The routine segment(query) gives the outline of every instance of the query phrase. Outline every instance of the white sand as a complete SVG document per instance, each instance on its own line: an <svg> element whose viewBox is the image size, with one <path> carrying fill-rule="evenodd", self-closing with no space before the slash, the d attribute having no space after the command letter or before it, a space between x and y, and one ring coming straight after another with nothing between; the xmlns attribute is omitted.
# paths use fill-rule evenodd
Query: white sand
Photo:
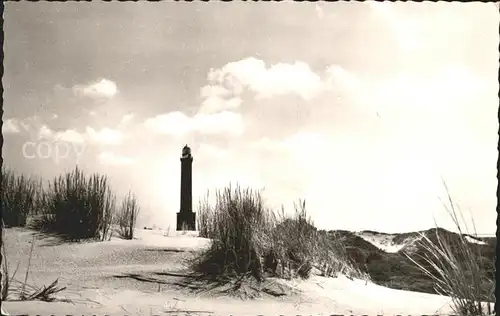
<svg viewBox="0 0 500 316"><path fill-rule="evenodd" d="M71 299L74 303L27 301L22 302L6 301L4 306L10 314L77 315L165 315L169 312L178 315L295 315L299 314L318 315L345 314L394 315L450 313L448 297L389 289L361 280L351 280L345 277L329 278L314 276L307 280L276 281L299 290L300 295L276 297L266 296L252 300L242 300L232 297L208 294L194 294L175 285L178 277L160 275L164 273L181 273L185 268L184 260L210 243L207 239L183 235L164 237L164 232L140 229L136 233L137 239L130 241L115 239L106 242L51 245L53 239L47 238L36 241L30 271L29 284L48 285L58 276L62 285L69 288L60 293L61 298ZM5 240L12 272L18 262L22 262L16 278L23 279L30 246L31 232L18 229L7 229ZM139 276L142 280L122 276L128 273Z"/></svg>
<svg viewBox="0 0 500 316"><path fill-rule="evenodd" d="M399 243L394 242L394 238L397 236L393 234L376 234L369 232L357 232L356 235L360 237L369 242L378 248L388 253L396 253L402 249L412 244L421 239L421 237L415 238L407 238L403 241Z"/></svg>
<svg viewBox="0 0 500 316"><path fill-rule="evenodd" d="M486 242L482 241L470 236L465 236L465 240L470 243L473 243L481 245L486 245Z"/></svg>

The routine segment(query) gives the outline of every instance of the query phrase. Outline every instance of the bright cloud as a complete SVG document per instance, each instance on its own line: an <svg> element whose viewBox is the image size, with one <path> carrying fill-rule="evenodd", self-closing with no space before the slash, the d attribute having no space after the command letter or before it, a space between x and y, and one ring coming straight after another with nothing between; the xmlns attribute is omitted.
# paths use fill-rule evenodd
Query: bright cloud
<svg viewBox="0 0 500 316"><path fill-rule="evenodd" d="M20 123L17 119L13 118L9 119L7 119L7 120L3 122L2 129L2 133L7 134L19 133L21 131L20 128Z"/></svg>
<svg viewBox="0 0 500 316"><path fill-rule="evenodd" d="M96 82L90 83L86 85L77 85L73 87L73 91L76 95L81 96L88 96L94 98L111 98L118 92L116 84L112 81L107 79L102 79Z"/></svg>
<svg viewBox="0 0 500 316"><path fill-rule="evenodd" d="M311 99L324 89L324 84L320 76L312 71L307 63L297 61L293 64L285 63L279 63L267 67L264 61L251 57L238 61L229 63L219 69L211 69L208 76L209 81L213 84L226 88L236 94L240 94L244 87L256 94L257 98L267 98L279 95L296 94L306 99ZM219 87L218 91L223 91Z"/></svg>
<svg viewBox="0 0 500 316"><path fill-rule="evenodd" d="M114 165L129 165L133 163L133 159L129 157L122 156L109 152L104 152L100 154L98 158L100 163Z"/></svg>
<svg viewBox="0 0 500 316"><path fill-rule="evenodd" d="M73 143L81 143L88 142L97 144L114 145L119 144L123 137L122 132L108 128L104 128L98 131L97 131L90 127L87 127L85 132L83 133L78 132L74 129L70 129L62 131L55 131L46 125L42 125L38 130L38 135L39 139L45 139L63 141Z"/></svg>
<svg viewBox="0 0 500 316"><path fill-rule="evenodd" d="M243 120L241 114L236 113L227 111L225 111L210 115L197 115L193 117L193 129L198 132L204 134L209 134L213 135L220 134L228 134L232 136L238 136L242 134L244 130L244 125Z"/></svg>
<svg viewBox="0 0 500 316"><path fill-rule="evenodd" d="M200 93L203 98L216 97L226 97L232 95L231 91L219 85L207 85L203 87L202 87ZM209 77L211 76L209 73Z"/></svg>
<svg viewBox="0 0 500 316"><path fill-rule="evenodd" d="M120 144L123 139L123 135L121 131L109 128L103 128L99 130L95 130L94 128L87 126L84 132L79 132L74 129L70 129L55 131L45 123L43 123L37 116L32 116L21 120L15 118L9 119L5 121L2 128L4 133L18 133L23 130L27 132L33 133L40 139L64 141L72 143L79 143L88 142L109 145L115 145Z"/></svg>
<svg viewBox="0 0 500 316"><path fill-rule="evenodd" d="M131 113L124 115L121 120L120 123L121 125L125 125L129 123L133 120L135 115Z"/></svg>
<svg viewBox="0 0 500 316"><path fill-rule="evenodd" d="M207 114L216 113L220 111L227 110L234 110L239 108L242 103L242 99L238 97L227 99L217 96L211 96L204 100L199 111L199 113Z"/></svg>
<svg viewBox="0 0 500 316"><path fill-rule="evenodd" d="M84 143L85 141L85 137L81 134L74 130L65 130L67 131L57 132L55 135L55 139L72 143Z"/></svg>
<svg viewBox="0 0 500 316"><path fill-rule="evenodd" d="M179 111L161 114L155 117L147 119L143 124L149 129L162 134L166 134L177 137L181 137L191 133L197 133L209 135L215 135L220 134L224 135L239 136L244 132L245 126L242 115L236 112L243 104L242 93L246 89L255 93L257 99L290 94L296 94L307 100L317 96L320 92L329 90L335 87L354 89L358 87L356 78L342 67L333 65L327 68L322 77L312 71L310 67L304 62L286 63L279 63L268 66L261 60L251 57L238 61L229 63L219 69L211 69L207 76L209 83L200 89L200 95L202 99L199 109L195 115L191 117Z"/></svg>
<svg viewBox="0 0 500 316"><path fill-rule="evenodd" d="M63 131L54 131L45 125L42 125L38 132L38 137L41 139L47 139L52 140L63 141L73 143L84 143L86 139L83 135L71 129Z"/></svg>
<svg viewBox="0 0 500 316"><path fill-rule="evenodd" d="M328 67L327 66L325 79L326 87L333 88L340 90L346 90L349 92L353 92L360 87L360 82L356 76L342 67L338 65L332 65Z"/></svg>
<svg viewBox="0 0 500 316"><path fill-rule="evenodd" d="M90 140L98 143L114 145L121 143L122 139L123 139L123 135L120 131L111 129L109 128L104 128L99 131L97 131L90 127L87 127L86 130L88 136L89 136Z"/></svg>
<svg viewBox="0 0 500 316"><path fill-rule="evenodd" d="M19 133L23 131L28 131L32 128L31 127L36 125L40 126L39 117L35 116L31 116L23 119L15 118L11 118L4 121L3 124L2 128L2 132L6 134L10 134Z"/></svg>
<svg viewBox="0 0 500 316"><path fill-rule="evenodd" d="M152 118L147 119L144 123L145 127L153 131L161 134L165 134L175 136L182 136L188 133L192 130L192 119L187 116L180 111L173 112L162 114Z"/></svg>
<svg viewBox="0 0 500 316"><path fill-rule="evenodd" d="M208 115L202 114L198 114L192 117L187 116L181 112L173 112L160 115L146 120L144 124L149 129L158 133L174 136L183 136L189 133L195 133L215 135L218 134L234 136L238 136L242 134L244 130L244 126L241 114L225 111L217 113Z"/></svg>

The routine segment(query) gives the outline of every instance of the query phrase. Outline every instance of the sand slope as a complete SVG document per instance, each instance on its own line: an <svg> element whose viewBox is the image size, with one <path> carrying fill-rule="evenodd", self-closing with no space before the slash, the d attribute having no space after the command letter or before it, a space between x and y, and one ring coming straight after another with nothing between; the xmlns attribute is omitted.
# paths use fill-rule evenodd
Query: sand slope
<svg viewBox="0 0 500 316"><path fill-rule="evenodd" d="M177 315L283 315L312 314L316 315L345 314L361 314L380 315L449 313L448 298L427 294L388 289L363 280L351 280L345 277L329 278L314 276L307 280L268 280L269 287L282 288L287 295L281 296L266 295L252 300L243 300L225 295L213 290L209 291L199 286L195 289L189 289L197 284L186 279L186 261L211 242L206 239L185 235L165 237L163 231L137 230L137 239L130 241L115 239L105 242L62 244L55 238L38 236L35 242L28 284L47 285L59 277L61 285L69 288L61 293L60 299L70 299L72 303L64 302L10 301L4 302L4 306L11 315L50 315L91 315L168 315L173 313ZM7 229L5 239L11 272L20 261L17 278L23 280L33 232L25 229Z"/></svg>

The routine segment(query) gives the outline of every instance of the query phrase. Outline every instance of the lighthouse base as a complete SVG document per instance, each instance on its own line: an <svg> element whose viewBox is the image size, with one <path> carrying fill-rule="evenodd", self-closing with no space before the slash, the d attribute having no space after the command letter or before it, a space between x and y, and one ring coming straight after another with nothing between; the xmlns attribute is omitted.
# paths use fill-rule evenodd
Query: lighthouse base
<svg viewBox="0 0 500 316"><path fill-rule="evenodd" d="M187 212L178 212L177 215L177 226L176 230L179 231L195 231L196 229L196 216L195 212L189 211Z"/></svg>

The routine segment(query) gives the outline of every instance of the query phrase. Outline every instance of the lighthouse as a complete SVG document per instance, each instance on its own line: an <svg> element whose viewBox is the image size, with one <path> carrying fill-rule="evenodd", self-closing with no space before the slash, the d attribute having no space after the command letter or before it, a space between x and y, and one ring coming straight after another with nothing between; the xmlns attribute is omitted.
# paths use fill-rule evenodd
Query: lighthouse
<svg viewBox="0 0 500 316"><path fill-rule="evenodd" d="M180 200L180 210L177 214L177 220L176 224L177 228L177 231L183 230L196 231L195 214L192 210L192 166L193 158L191 154L191 149L186 145L182 148L181 165L181 177Z"/></svg>

